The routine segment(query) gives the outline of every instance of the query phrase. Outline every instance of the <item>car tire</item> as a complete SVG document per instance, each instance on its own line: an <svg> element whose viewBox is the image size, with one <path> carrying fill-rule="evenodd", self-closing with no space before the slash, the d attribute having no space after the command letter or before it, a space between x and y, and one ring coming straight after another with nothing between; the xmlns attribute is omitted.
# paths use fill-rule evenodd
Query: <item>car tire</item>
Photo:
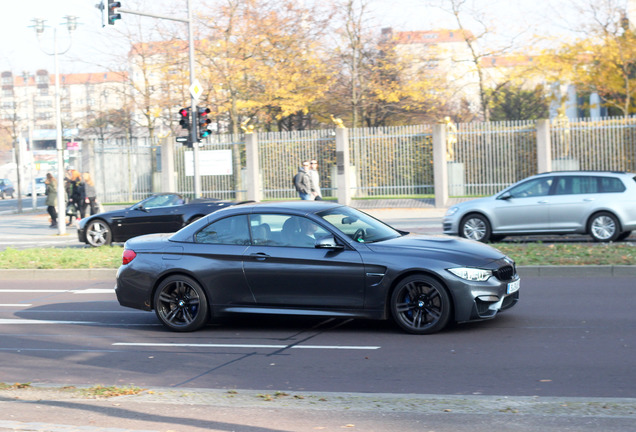
<svg viewBox="0 0 636 432"><path fill-rule="evenodd" d="M491 229L489 221L483 216L479 214L469 214L461 220L459 227L459 235L462 237L481 242L488 242L491 236Z"/></svg>
<svg viewBox="0 0 636 432"><path fill-rule="evenodd" d="M208 322L209 310L206 296L200 285L193 279L184 275L175 275L167 278L160 284L155 293L154 300L155 313L162 324L171 330L179 332L191 332L199 329Z"/></svg>
<svg viewBox="0 0 636 432"><path fill-rule="evenodd" d="M392 316L397 325L407 332L414 334L432 334L440 331L449 323L452 307L450 297L445 287L438 281L430 276L422 275L414 275L406 278L397 285L391 296L390 304Z"/></svg>
<svg viewBox="0 0 636 432"><path fill-rule="evenodd" d="M616 240L620 234L620 225L617 218L612 214L608 212L600 212L593 215L588 224L588 232L595 242L611 242Z"/></svg>
<svg viewBox="0 0 636 432"><path fill-rule="evenodd" d="M85 232L86 240L89 245L93 247L98 247L110 245L112 241L112 231L109 226L106 222L100 219L96 219L91 221L87 224L85 228Z"/></svg>

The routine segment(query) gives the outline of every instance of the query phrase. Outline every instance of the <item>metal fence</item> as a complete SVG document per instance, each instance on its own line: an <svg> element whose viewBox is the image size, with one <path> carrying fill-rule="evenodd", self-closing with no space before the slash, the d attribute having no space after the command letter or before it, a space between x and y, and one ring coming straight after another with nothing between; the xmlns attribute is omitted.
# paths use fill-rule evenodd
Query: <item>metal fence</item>
<svg viewBox="0 0 636 432"><path fill-rule="evenodd" d="M558 118L551 121L552 166L553 170L610 170L636 172L636 118L617 117L603 120L593 119L578 119L572 120Z"/></svg>
<svg viewBox="0 0 636 432"><path fill-rule="evenodd" d="M148 138L141 138L137 139L112 139L96 143L93 148L94 158L91 168L99 199L102 203L131 202L140 200L148 196L153 190L153 174L156 170L156 149Z"/></svg>
<svg viewBox="0 0 636 432"><path fill-rule="evenodd" d="M432 124L394 127L349 129L350 160L352 175L350 182L354 198L399 197L428 195L434 193ZM458 124L455 137L453 157L448 166L449 196L480 196L492 194L513 183L537 172L537 135L535 121L470 123ZM601 120L581 119L567 121L553 120L550 124L552 170L611 170L636 171L636 118L620 117ZM336 158L334 129L306 131L258 133L259 165L264 200L297 198L292 179L302 160L318 159L323 197L336 196ZM153 147L147 139L115 140L95 144L95 178L102 203L135 201L161 189L158 172L161 147ZM245 199L245 137L241 135L210 136L202 145L200 153L211 159L200 158L202 195L231 200ZM191 196L194 189L191 149L177 145L174 151L177 192Z"/></svg>
<svg viewBox="0 0 636 432"><path fill-rule="evenodd" d="M335 135L333 130L314 130L304 131L258 133L259 162L264 199L288 199L297 198L297 194L293 186L293 178L303 160L317 159L322 195L328 197L335 195L334 174L332 167L335 167L336 160L335 145Z"/></svg>
<svg viewBox="0 0 636 432"><path fill-rule="evenodd" d="M536 173L537 167L536 126L535 121L504 121L502 122L476 123L464 123L457 126L457 141L455 153L455 160L449 163L449 196L477 196L490 195L515 182Z"/></svg>
<svg viewBox="0 0 636 432"><path fill-rule="evenodd" d="M350 159L355 175L353 186L355 197L396 196L434 194L433 153L433 144L432 125L417 125L413 126L351 129L349 133L350 147Z"/></svg>
<svg viewBox="0 0 636 432"><path fill-rule="evenodd" d="M246 183L241 178L245 165L245 144L243 135L213 135L200 145L200 159L199 164L201 184L201 193L203 197L210 197L228 200L241 200L240 194L244 191L241 185ZM180 145L175 151L175 169L177 173L176 189L178 193L185 195L193 195L194 186L193 150Z"/></svg>

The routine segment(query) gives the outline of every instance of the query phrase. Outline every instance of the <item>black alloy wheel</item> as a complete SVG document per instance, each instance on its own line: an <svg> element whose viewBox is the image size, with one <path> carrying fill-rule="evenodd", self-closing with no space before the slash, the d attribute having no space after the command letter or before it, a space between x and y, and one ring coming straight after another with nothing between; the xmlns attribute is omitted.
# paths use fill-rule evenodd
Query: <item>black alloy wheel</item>
<svg viewBox="0 0 636 432"><path fill-rule="evenodd" d="M156 314L162 324L174 331L181 332L188 332L197 330L206 324L208 320L209 310L207 300L204 291L196 281L189 277L182 275L177 275L169 277L162 282L155 292L154 305Z"/></svg>
<svg viewBox="0 0 636 432"><path fill-rule="evenodd" d="M104 221L100 219L96 219L91 221L86 225L85 229L86 239L89 244L94 247L99 247L111 244L112 240L112 232L108 224Z"/></svg>
<svg viewBox="0 0 636 432"><path fill-rule="evenodd" d="M473 240L483 242L489 241L491 234L491 229L489 221L483 216L479 214L470 214L462 219L459 226L459 235L462 237Z"/></svg>
<svg viewBox="0 0 636 432"><path fill-rule="evenodd" d="M424 275L414 275L406 278L397 286L391 297L391 309L393 318L400 327L407 332L415 334L431 334L440 331L448 324L451 314L451 303L450 298L444 286L434 278Z"/></svg>

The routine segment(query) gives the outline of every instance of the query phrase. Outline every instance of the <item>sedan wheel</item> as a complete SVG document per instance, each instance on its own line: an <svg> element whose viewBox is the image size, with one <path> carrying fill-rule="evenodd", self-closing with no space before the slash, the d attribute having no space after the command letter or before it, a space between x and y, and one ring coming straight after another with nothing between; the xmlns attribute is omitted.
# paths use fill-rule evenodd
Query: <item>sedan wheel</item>
<svg viewBox="0 0 636 432"><path fill-rule="evenodd" d="M165 326L174 331L185 332L197 330L207 323L208 319L208 305L204 291L197 282L186 276L171 276L162 282L155 294L155 311L157 316Z"/></svg>
<svg viewBox="0 0 636 432"><path fill-rule="evenodd" d="M469 239L482 242L486 242L490 239L491 231L490 224L486 218L477 214L466 216L461 222L459 228L459 232L460 236Z"/></svg>
<svg viewBox="0 0 636 432"><path fill-rule="evenodd" d="M589 233L595 241L602 242L606 242L615 241L618 237L620 233L619 224L615 216L606 212L602 212L593 216L589 225Z"/></svg>
<svg viewBox="0 0 636 432"><path fill-rule="evenodd" d="M101 220L95 220L88 223L86 227L86 237L87 241L90 245L94 247L98 247L111 244L112 238L112 232L110 228L107 223Z"/></svg>
<svg viewBox="0 0 636 432"><path fill-rule="evenodd" d="M416 275L404 279L396 288L391 297L391 309L393 318L398 325L407 332L417 334L429 334L437 332L443 329L449 321L451 313L451 304L449 296L445 288L436 280L430 277L422 275Z"/></svg>

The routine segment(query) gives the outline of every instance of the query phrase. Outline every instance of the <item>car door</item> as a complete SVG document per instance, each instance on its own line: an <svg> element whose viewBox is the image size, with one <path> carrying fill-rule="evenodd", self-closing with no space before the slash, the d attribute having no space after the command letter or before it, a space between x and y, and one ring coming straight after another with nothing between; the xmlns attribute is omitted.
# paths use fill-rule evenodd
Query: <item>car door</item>
<svg viewBox="0 0 636 432"><path fill-rule="evenodd" d="M304 217L282 214L256 214L251 216L252 245L245 251L244 266L246 279L259 305L281 307L361 308L364 304L364 267L360 254L346 245L343 249L315 249L315 239L332 234L319 224Z"/></svg>
<svg viewBox="0 0 636 432"><path fill-rule="evenodd" d="M246 215L234 215L210 223L195 234L193 243L188 244L187 249L190 255L188 267L203 283L209 290L209 301L217 307L224 308L240 305L254 305L255 299L246 281L243 269L243 262L245 251L249 246L250 239ZM178 243L175 247L179 247Z"/></svg>
<svg viewBox="0 0 636 432"><path fill-rule="evenodd" d="M117 225L121 234L127 238L154 233L165 233L176 232L183 226L182 207L182 202L178 195L159 195L144 201L126 211L123 217L113 218L113 223Z"/></svg>
<svg viewBox="0 0 636 432"><path fill-rule="evenodd" d="M550 205L551 228L556 231L564 232L583 231L585 227L588 217L599 204L603 197L601 193L600 177L596 176L573 176L561 176L556 179L556 187L554 192L555 200Z"/></svg>
<svg viewBox="0 0 636 432"><path fill-rule="evenodd" d="M549 194L553 181L553 177L547 176L529 180L520 184L509 190L496 200L492 212L493 216L492 221L493 231L506 232L523 232L548 230L550 226L550 217L549 204L551 199Z"/></svg>

